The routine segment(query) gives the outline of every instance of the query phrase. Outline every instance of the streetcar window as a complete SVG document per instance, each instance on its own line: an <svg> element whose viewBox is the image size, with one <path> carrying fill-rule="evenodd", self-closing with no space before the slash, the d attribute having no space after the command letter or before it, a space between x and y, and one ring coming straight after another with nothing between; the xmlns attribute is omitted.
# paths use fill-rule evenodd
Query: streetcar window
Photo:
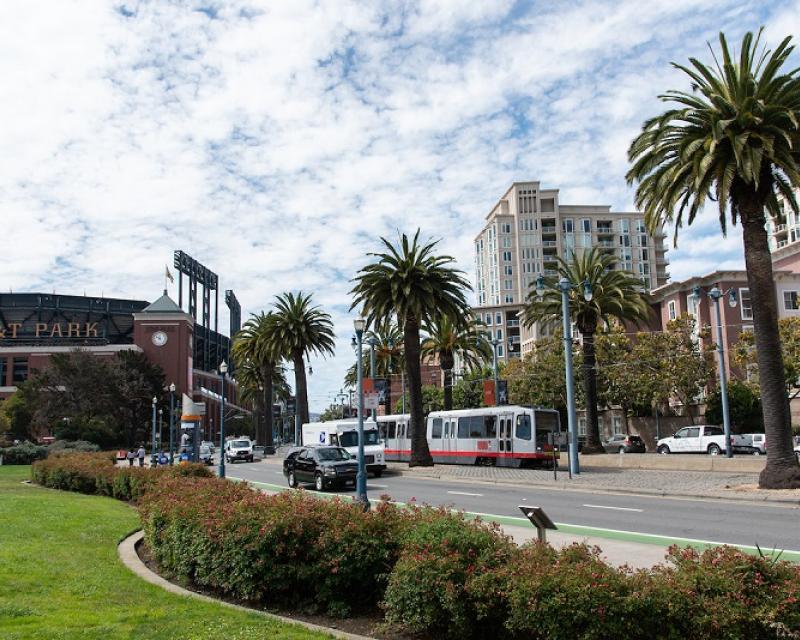
<svg viewBox="0 0 800 640"><path fill-rule="evenodd" d="M440 439L442 436L442 422L443 422L441 418L434 418L432 421L432 438Z"/></svg>
<svg viewBox="0 0 800 640"><path fill-rule="evenodd" d="M485 426L483 420L478 416L473 416L470 420L470 438L481 438L485 437Z"/></svg>
<svg viewBox="0 0 800 640"><path fill-rule="evenodd" d="M496 416L491 415L485 417L484 422L484 426L485 428L483 437L490 438L496 438L497 434Z"/></svg>
<svg viewBox="0 0 800 640"><path fill-rule="evenodd" d="M470 417L462 417L458 419L458 438L468 438L470 430Z"/></svg>
<svg viewBox="0 0 800 640"><path fill-rule="evenodd" d="M535 427L537 431L551 431L556 433L560 431L559 424L559 416L557 411L535 411Z"/></svg>
<svg viewBox="0 0 800 640"><path fill-rule="evenodd" d="M516 418L516 439L531 440L531 417L527 414L519 414Z"/></svg>
<svg viewBox="0 0 800 640"><path fill-rule="evenodd" d="M394 421L390 421L386 423L387 435L387 439L394 439L396 431L396 424Z"/></svg>

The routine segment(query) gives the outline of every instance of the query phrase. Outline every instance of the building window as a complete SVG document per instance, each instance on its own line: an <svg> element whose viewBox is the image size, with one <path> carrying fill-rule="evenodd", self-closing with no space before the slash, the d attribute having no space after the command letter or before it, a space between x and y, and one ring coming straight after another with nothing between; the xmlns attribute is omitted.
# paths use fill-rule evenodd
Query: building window
<svg viewBox="0 0 800 640"><path fill-rule="evenodd" d="M0 386L6 386L7 366L7 360L4 358L0 358Z"/></svg>
<svg viewBox="0 0 800 640"><path fill-rule="evenodd" d="M505 290L509 290L513 289L513 280L509 279L505 279L504 282L504 288Z"/></svg>
<svg viewBox="0 0 800 640"><path fill-rule="evenodd" d="M512 233L511 232L511 224L509 223L502 223L501 226L501 233L508 234Z"/></svg>
<svg viewBox="0 0 800 640"><path fill-rule="evenodd" d="M800 307L798 304L798 291L783 291L784 306L785 310L796 310L800 309Z"/></svg>
<svg viewBox="0 0 800 640"><path fill-rule="evenodd" d="M505 357L504 356L504 349L503 345L498 345L497 348L497 354L499 358Z"/></svg>
<svg viewBox="0 0 800 640"><path fill-rule="evenodd" d="M571 219L563 219L562 226L564 233L571 234L574 232L574 221Z"/></svg>
<svg viewBox="0 0 800 640"><path fill-rule="evenodd" d="M512 260L512 252L510 251L503 251L502 256L503 261L507 262L511 262Z"/></svg>
<svg viewBox="0 0 800 640"><path fill-rule="evenodd" d="M490 313L486 313L485 316L485 324L489 326L493 325L492 324L492 314Z"/></svg>
<svg viewBox="0 0 800 640"><path fill-rule="evenodd" d="M503 338L503 330L501 329L496 329L496 333L495 336L497 340L502 340Z"/></svg>
<svg viewBox="0 0 800 640"><path fill-rule="evenodd" d="M495 315L495 324L499 326L501 326L503 323L502 317L502 313L498 312Z"/></svg>
<svg viewBox="0 0 800 640"><path fill-rule="evenodd" d="M744 320L753 320L752 305L749 290L748 288L741 288L739 291L739 298L741 302L741 318Z"/></svg>
<svg viewBox="0 0 800 640"><path fill-rule="evenodd" d="M677 318L676 305L675 301L669 301L668 306L668 314L669 320L674 320Z"/></svg>
<svg viewBox="0 0 800 640"><path fill-rule="evenodd" d="M578 423L578 435L581 436L586 436L587 428L587 423L586 418L579 418Z"/></svg>
<svg viewBox="0 0 800 640"><path fill-rule="evenodd" d="M514 298L513 294L506 294L505 297L505 303L508 304L513 304L514 300Z"/></svg>
<svg viewBox="0 0 800 640"><path fill-rule="evenodd" d="M28 359L23 357L22 358L17 357L13 358L12 382L13 384L24 382L28 376Z"/></svg>
<svg viewBox="0 0 800 640"><path fill-rule="evenodd" d="M504 274L508 276L514 275L513 274L513 269L511 265L508 265L504 266Z"/></svg>
<svg viewBox="0 0 800 640"><path fill-rule="evenodd" d="M619 416L612 416L612 426L614 434L619 434L623 433L622 424L622 418Z"/></svg>
<svg viewBox="0 0 800 640"><path fill-rule="evenodd" d="M506 248L511 248L512 246L512 238L508 237L503 239L503 247Z"/></svg>

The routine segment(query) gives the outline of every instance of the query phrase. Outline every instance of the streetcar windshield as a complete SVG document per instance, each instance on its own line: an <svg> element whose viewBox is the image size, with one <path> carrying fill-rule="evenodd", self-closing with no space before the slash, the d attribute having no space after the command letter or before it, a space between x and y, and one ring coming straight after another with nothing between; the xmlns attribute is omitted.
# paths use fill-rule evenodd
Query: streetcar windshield
<svg viewBox="0 0 800 640"><path fill-rule="evenodd" d="M550 433L559 433L559 417L557 412L551 411L535 411L535 418L536 440L538 445L548 444L550 441Z"/></svg>

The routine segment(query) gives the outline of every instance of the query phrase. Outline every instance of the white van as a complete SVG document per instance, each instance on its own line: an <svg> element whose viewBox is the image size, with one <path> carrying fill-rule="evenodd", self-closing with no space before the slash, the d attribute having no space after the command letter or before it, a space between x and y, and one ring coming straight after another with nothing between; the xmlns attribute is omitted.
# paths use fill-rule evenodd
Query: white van
<svg viewBox="0 0 800 640"><path fill-rule="evenodd" d="M325 445L339 446L345 449L355 458L358 452L358 419L346 419L333 421L302 424L301 441L302 446ZM386 468L385 457L385 444L380 440L376 422L370 420L364 420L364 453L366 470L378 479Z"/></svg>

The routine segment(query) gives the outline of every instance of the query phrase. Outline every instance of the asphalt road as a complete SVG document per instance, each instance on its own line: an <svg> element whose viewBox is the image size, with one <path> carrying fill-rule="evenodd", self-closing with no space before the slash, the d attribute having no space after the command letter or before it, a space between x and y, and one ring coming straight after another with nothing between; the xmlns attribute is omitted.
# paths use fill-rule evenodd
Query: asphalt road
<svg viewBox="0 0 800 640"><path fill-rule="evenodd" d="M607 537L666 545L691 540L786 550L800 554L800 507L786 505L705 499L664 498L655 496L628 495L516 486L391 475L384 475L381 479L368 478L369 498L378 498L383 493L400 502L416 501L433 505L447 505L470 512L495 516L497 521L508 524L524 524L524 521L511 521L521 517L518 505L541 506L561 530L586 535L603 535ZM267 489L281 489L287 487L278 459L249 464L244 462L226 466L228 476L262 484ZM352 488L337 492L343 495L353 495Z"/></svg>

